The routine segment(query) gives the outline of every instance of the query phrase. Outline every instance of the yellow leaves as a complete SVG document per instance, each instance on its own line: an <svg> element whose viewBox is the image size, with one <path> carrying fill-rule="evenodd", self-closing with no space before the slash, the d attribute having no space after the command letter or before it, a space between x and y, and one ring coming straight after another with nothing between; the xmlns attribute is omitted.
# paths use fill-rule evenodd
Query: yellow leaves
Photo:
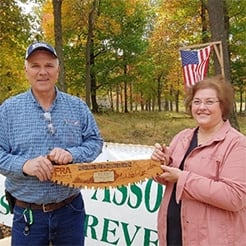
<svg viewBox="0 0 246 246"><path fill-rule="evenodd" d="M96 23L96 28L99 28L97 29L103 32L104 31L116 34L119 34L120 32L120 26L119 22L116 21L116 20L106 16L104 16L100 15Z"/></svg>
<svg viewBox="0 0 246 246"><path fill-rule="evenodd" d="M48 1L47 0L43 6L42 12L43 14L41 20L42 23L41 23L43 31L45 35L48 40L52 40L54 36L54 24L53 9L52 2L53 1L49 0Z"/></svg>

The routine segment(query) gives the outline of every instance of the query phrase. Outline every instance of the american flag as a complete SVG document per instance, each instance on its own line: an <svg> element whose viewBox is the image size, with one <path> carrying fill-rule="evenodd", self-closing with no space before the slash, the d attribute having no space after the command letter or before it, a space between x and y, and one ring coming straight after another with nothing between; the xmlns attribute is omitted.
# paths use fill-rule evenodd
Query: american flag
<svg viewBox="0 0 246 246"><path fill-rule="evenodd" d="M185 84L187 87L191 87L193 85L197 82L204 79L208 69L209 59L212 47L213 46L208 46L208 47L198 50L181 50L181 56L183 72L184 80Z"/></svg>

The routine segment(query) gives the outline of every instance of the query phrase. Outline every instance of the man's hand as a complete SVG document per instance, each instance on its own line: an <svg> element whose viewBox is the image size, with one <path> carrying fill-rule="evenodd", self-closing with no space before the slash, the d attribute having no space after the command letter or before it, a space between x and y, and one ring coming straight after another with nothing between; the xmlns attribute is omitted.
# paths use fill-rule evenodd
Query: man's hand
<svg viewBox="0 0 246 246"><path fill-rule="evenodd" d="M23 172L28 175L31 176L35 176L41 181L45 181L50 180L53 170L53 166L51 162L47 158L43 156L40 156L33 159L26 161L24 165L23 166Z"/></svg>
<svg viewBox="0 0 246 246"><path fill-rule="evenodd" d="M65 150L61 148L54 148L48 155L48 159L56 164L64 165L65 164L72 163L73 159L73 158L70 152Z"/></svg>

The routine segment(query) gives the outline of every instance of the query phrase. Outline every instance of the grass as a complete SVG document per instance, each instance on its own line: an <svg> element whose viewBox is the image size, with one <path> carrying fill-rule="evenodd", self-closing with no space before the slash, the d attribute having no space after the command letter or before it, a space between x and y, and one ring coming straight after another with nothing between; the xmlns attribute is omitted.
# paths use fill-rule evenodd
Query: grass
<svg viewBox="0 0 246 246"><path fill-rule="evenodd" d="M132 112L130 113L108 113L96 114L95 117L105 142L109 142L131 144L152 145L157 142L169 144L173 136L181 130L188 127L194 127L195 123L192 118L187 115L183 113L157 112ZM246 134L246 116L236 116L239 123L241 132Z"/></svg>

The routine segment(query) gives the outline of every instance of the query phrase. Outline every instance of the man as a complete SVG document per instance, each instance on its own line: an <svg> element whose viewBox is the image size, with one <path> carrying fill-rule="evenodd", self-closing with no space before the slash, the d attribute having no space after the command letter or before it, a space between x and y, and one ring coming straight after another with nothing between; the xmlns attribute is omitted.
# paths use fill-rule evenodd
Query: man
<svg viewBox="0 0 246 246"><path fill-rule="evenodd" d="M83 200L80 190L56 184L50 181L53 170L53 162L60 165L65 164L83 162L91 162L101 153L103 142L93 115L85 103L80 99L62 92L55 86L58 78L59 68L59 63L55 49L45 42L37 42L30 45L26 51L25 64L25 72L30 85L29 90L5 101L0 108L0 173L6 176L6 185L7 197L11 197L14 216L12 230L12 245L29 245L42 246L51 244L56 245L84 245L84 228L85 212Z"/></svg>

